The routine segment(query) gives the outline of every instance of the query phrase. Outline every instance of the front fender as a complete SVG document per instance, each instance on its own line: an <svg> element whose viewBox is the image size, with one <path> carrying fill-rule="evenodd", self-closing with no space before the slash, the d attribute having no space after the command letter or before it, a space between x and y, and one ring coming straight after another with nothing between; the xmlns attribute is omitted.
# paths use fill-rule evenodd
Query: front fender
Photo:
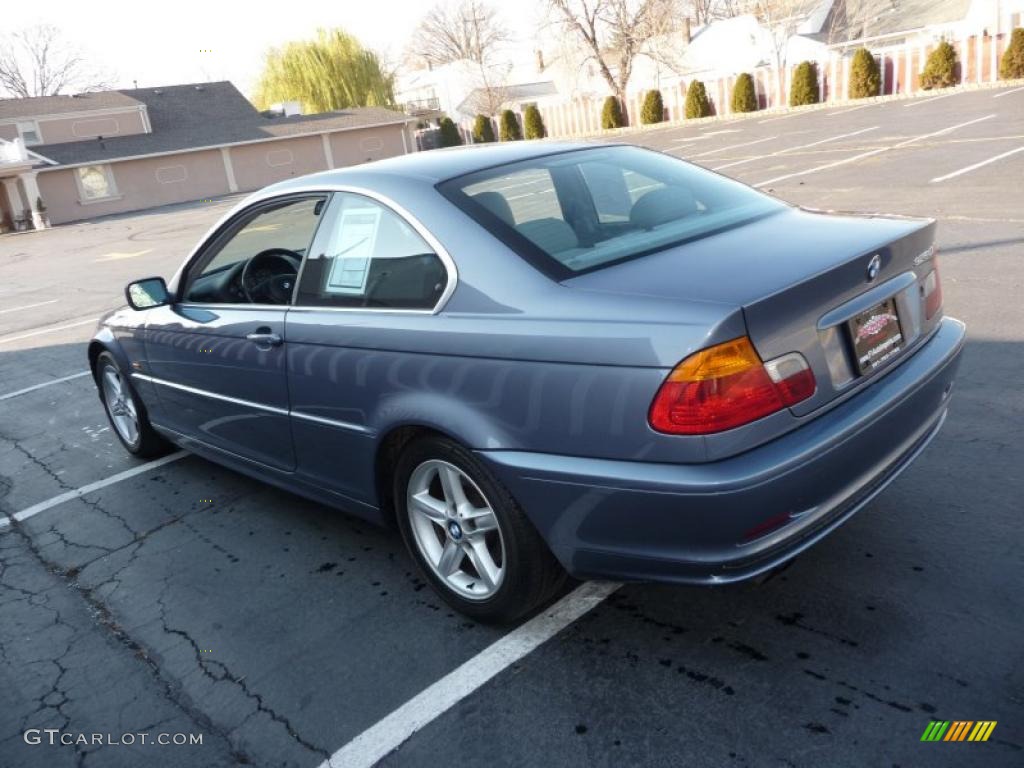
<svg viewBox="0 0 1024 768"><path fill-rule="evenodd" d="M133 371L144 370L147 362L144 339L146 317L149 310L139 311L125 307L106 314L101 318L99 326L89 343L87 351L89 366L95 378L95 361L102 352L108 352L113 356L124 374L129 376ZM154 410L158 403L156 395L151 385L132 379L132 386L150 412Z"/></svg>

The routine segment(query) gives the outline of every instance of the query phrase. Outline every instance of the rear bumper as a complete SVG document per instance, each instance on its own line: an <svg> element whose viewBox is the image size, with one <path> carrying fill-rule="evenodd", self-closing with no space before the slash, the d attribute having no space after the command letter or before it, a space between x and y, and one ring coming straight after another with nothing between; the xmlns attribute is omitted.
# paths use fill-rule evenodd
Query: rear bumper
<svg viewBox="0 0 1024 768"><path fill-rule="evenodd" d="M960 321L945 317L934 335L900 366L838 406L776 440L735 457L711 463L681 465L605 460L511 451L483 451L479 453L513 493L566 569L575 576L720 584L749 578L778 566L821 539L858 511L909 465L937 433L944 421L966 330Z"/></svg>

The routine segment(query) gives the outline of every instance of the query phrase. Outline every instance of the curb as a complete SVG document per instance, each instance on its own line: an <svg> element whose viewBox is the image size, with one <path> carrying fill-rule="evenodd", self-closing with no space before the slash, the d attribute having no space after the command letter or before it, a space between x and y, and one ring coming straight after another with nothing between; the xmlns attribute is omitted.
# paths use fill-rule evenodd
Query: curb
<svg viewBox="0 0 1024 768"><path fill-rule="evenodd" d="M779 107L746 113L736 113L678 120L665 121L657 124L630 126L571 134L544 140L561 141L585 138L610 138L654 131L676 129L692 125L705 125L719 123L740 122L751 119L781 117L793 114L864 105L932 98L945 95L991 90L1016 86L1024 86L1024 78L983 83L974 83L940 89L920 90L912 94L891 94L855 99L845 99L795 107Z"/></svg>

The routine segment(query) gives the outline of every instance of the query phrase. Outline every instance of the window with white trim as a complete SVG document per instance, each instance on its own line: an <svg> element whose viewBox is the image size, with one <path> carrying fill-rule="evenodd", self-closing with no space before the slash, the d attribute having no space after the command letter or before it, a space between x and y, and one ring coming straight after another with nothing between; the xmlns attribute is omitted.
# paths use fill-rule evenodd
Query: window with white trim
<svg viewBox="0 0 1024 768"><path fill-rule="evenodd" d="M159 183L164 184L182 182L186 180L188 175L185 165L177 165L165 166L156 169L155 174L156 179Z"/></svg>
<svg viewBox="0 0 1024 768"><path fill-rule="evenodd" d="M380 151L383 147L383 142L378 136L372 136L361 139L360 144L361 149L366 152L375 152Z"/></svg>
<svg viewBox="0 0 1024 768"><path fill-rule="evenodd" d="M77 168L76 172L78 184L83 202L99 200L118 196L109 165L92 165Z"/></svg>
<svg viewBox="0 0 1024 768"><path fill-rule="evenodd" d="M38 123L34 120L17 123L17 128L19 135L27 146L42 144L42 140Z"/></svg>
<svg viewBox="0 0 1024 768"><path fill-rule="evenodd" d="M326 238L307 258L300 279L296 304L310 306L354 307L428 310L434 308L443 294L448 278L446 267L433 249L411 225L391 209L367 197L352 193L335 193L323 225Z"/></svg>

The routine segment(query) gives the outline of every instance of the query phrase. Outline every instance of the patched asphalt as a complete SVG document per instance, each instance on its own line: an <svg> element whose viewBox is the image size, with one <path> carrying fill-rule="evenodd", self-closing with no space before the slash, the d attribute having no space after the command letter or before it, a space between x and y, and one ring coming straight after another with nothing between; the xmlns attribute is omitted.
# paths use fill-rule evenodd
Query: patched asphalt
<svg viewBox="0 0 1024 768"><path fill-rule="evenodd" d="M434 720L383 760L382 765L751 766L1015 766L1024 764L1024 608L1021 500L1024 496L1024 301L1023 153L947 181L930 181L1024 144L1024 92L994 100L998 91L978 90L910 108L898 100L842 114L845 108L653 130L622 137L686 157L751 184L835 162L830 169L766 185L785 200L818 208L937 216L946 312L967 321L969 338L948 421L939 436L911 468L856 517L768 582L712 589L627 584L597 608ZM52 508L0 532L0 766L295 766L311 768L508 630L478 626L449 610L416 575L398 536L190 456ZM120 304L123 284L137 275L169 274L229 204L222 200L0 238L0 309L60 300L0 317L0 395L83 371L88 324L60 330ZM10 514L138 465L114 440L88 376L0 401L0 512ZM25 744L28 728L58 728L70 733L202 733L202 746L55 746ZM986 744L920 743L931 719L999 721ZM966 127L846 163L849 158L976 119ZM846 139L824 139L874 127Z"/></svg>

